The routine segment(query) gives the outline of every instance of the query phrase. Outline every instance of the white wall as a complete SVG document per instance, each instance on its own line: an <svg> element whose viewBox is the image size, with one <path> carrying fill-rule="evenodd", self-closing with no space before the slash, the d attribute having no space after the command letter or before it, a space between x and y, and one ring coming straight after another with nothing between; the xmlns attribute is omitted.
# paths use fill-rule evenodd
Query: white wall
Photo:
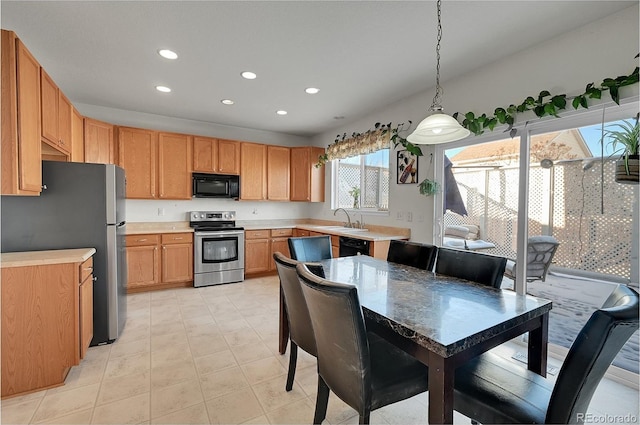
<svg viewBox="0 0 640 425"><path fill-rule="evenodd" d="M542 90L548 90L553 94L565 93L569 96L582 93L587 83L599 83L607 77L630 74L639 61L633 57L639 52L639 11L636 5L625 10L511 56L506 59L478 69L459 78L446 81L446 69L441 70L444 92L443 105L448 113L473 111L477 115L484 113L491 114L496 107L518 104L529 95L536 96ZM433 233L433 198L420 195L416 186L395 185L395 154L391 154L391 168L390 215L385 217L375 216L365 219L369 223L395 226L410 227L413 241L431 242ZM425 117L433 97L433 91L427 91L382 108L377 112L350 124L333 129L313 138L313 145L327 146L333 142L336 134L367 131L376 121L398 123L412 120L415 125ZM433 177L433 167L428 160L433 148L422 146L424 155L419 162L419 181ZM328 201L313 214L314 218L329 219L332 214ZM395 220L399 211L405 216L408 211L412 213L412 222ZM326 187L330 187L330 167L326 168ZM635 85L631 94L637 96L639 87ZM426 218L424 222L416 221L419 216ZM442 55L448 54L443 50Z"/></svg>
<svg viewBox="0 0 640 425"><path fill-rule="evenodd" d="M198 198L191 200L176 200L172 201L166 200L127 200L126 205L126 221L131 222L163 222L188 221L188 211L222 211L231 210L237 212L236 220L258 220L291 219L311 217L314 204L302 202L291 202L287 203L262 201L264 202L235 201L230 199L219 199L215 200Z"/></svg>

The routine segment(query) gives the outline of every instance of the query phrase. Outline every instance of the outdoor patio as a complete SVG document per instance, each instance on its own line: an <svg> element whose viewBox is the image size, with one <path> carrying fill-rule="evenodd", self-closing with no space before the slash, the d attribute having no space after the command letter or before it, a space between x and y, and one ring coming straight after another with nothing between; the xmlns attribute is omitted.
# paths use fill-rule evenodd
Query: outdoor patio
<svg viewBox="0 0 640 425"><path fill-rule="evenodd" d="M545 282L537 281L528 283L527 292L531 295L552 300L553 306L550 313L549 332L549 342L569 349L579 332L594 311L600 307L617 285L614 283L563 274L551 271L548 275ZM640 333L636 332L623 348L614 361L613 365L637 374L639 373L640 359ZM502 284L502 288L513 288L513 281L505 277Z"/></svg>

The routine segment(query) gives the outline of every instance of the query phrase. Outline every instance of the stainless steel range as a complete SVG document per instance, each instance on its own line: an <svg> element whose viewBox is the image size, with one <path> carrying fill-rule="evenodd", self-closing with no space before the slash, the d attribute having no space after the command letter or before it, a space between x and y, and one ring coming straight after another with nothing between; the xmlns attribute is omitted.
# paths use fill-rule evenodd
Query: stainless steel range
<svg viewBox="0 0 640 425"><path fill-rule="evenodd" d="M198 287L244 281L244 228L236 227L235 220L236 215L235 211L193 211L189 213L190 225L194 230L194 286Z"/></svg>

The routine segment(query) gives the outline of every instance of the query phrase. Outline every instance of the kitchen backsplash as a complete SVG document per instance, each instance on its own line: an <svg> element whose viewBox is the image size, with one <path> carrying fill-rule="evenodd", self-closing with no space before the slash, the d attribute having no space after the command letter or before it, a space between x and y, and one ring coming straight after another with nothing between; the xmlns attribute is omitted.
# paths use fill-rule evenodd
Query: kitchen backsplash
<svg viewBox="0 0 640 425"><path fill-rule="evenodd" d="M232 210L237 212L236 220L261 220L306 218L310 216L313 210L318 208L318 204L299 202L271 202L267 201L261 202L237 201L229 199L195 199L191 200L126 200L126 222L163 222L188 221L187 213L191 211L220 210Z"/></svg>

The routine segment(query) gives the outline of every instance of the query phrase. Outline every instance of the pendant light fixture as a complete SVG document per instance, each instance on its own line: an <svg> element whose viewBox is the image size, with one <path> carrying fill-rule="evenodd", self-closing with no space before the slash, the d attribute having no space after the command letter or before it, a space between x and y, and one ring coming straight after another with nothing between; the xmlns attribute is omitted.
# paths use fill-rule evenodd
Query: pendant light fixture
<svg viewBox="0 0 640 425"><path fill-rule="evenodd" d="M449 142L465 138L470 134L470 131L461 126L457 120L450 116L443 113L443 109L441 105L442 89L440 85L440 45L442 36L441 13L441 0L437 0L437 13L438 27L436 53L437 62L436 71L436 90L430 110L433 113L420 122L415 131L407 137L408 141L414 144L436 144Z"/></svg>

